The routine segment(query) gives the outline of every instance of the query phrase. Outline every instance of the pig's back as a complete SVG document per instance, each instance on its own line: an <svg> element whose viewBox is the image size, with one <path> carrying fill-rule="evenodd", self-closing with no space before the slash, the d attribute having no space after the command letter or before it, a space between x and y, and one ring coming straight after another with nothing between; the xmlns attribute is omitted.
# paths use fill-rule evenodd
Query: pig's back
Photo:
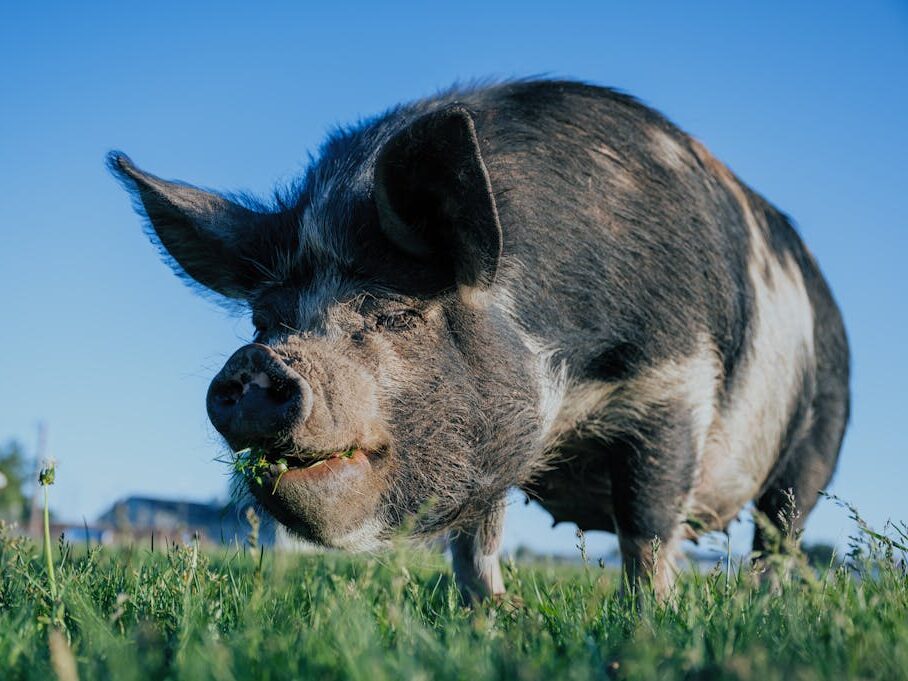
<svg viewBox="0 0 908 681"><path fill-rule="evenodd" d="M532 345L551 351L550 366L563 361L566 388L554 426L576 430L586 408L601 438L635 426L602 414L645 412L646 385L676 390L697 406L698 484L691 498L691 512L709 526L722 526L749 500L759 495L806 443L834 467L848 411L848 352L841 316L818 267L787 218L747 186L697 142L652 110L619 92L572 83L516 83L480 92L465 100L472 108L504 231L504 255L499 284L505 289L510 314L521 322ZM671 372L686 372L680 386L671 386Z"/></svg>

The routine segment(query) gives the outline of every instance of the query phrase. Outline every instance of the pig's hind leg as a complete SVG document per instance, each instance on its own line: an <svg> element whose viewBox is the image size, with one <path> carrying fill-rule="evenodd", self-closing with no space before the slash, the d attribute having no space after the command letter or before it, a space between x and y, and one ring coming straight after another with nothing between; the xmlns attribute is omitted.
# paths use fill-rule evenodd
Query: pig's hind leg
<svg viewBox="0 0 908 681"><path fill-rule="evenodd" d="M686 508L695 479L696 463L691 416L681 409L664 406L651 413L643 423L609 444L607 452L612 491L613 513L622 557L626 589L651 583L657 598L665 598L671 591L676 573L675 555L681 540Z"/></svg>
<svg viewBox="0 0 908 681"><path fill-rule="evenodd" d="M809 431L798 441L790 446L792 450L783 460L784 465L770 480L756 501L756 508L780 535L789 535L793 539L799 535L809 514L817 503L821 492L829 483L835 469L848 416L847 383L843 380L841 390L822 389L813 401L812 418ZM778 545L759 524L755 528L753 547L755 554L761 555L774 549L784 549L785 545Z"/></svg>
<svg viewBox="0 0 908 681"><path fill-rule="evenodd" d="M850 411L850 394L849 385L850 365L848 343L840 312L824 280L809 257L804 274L814 313L815 377L813 385L804 387L788 428L789 432L798 434L781 454L778 469L773 472L756 500L756 507L781 534L797 535L819 499L820 492L829 484L836 467ZM775 541L758 525L755 529L753 548L758 555L773 550Z"/></svg>

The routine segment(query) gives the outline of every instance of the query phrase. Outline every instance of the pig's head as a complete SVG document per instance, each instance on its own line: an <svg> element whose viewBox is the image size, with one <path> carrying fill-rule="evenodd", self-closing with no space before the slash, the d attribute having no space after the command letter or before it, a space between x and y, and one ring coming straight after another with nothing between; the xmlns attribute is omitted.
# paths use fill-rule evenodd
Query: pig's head
<svg viewBox="0 0 908 681"><path fill-rule="evenodd" d="M110 154L110 167L133 194L153 234L179 273L221 296L241 303L251 311L255 332L253 342L238 349L211 382L206 402L211 421L234 452L250 447L272 464L250 490L277 519L304 537L328 545L351 548L374 547L403 525L422 535L468 523L528 474L539 439L539 416L533 363L501 301L502 234L495 199L470 113L455 105L401 122L402 114L332 138L297 189L266 208L146 174L119 153ZM278 479L281 458L290 468Z"/></svg>

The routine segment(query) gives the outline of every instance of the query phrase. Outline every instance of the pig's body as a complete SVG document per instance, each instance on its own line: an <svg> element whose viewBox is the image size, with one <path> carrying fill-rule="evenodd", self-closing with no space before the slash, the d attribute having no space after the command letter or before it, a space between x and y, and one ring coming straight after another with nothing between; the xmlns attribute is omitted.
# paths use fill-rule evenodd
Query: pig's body
<svg viewBox="0 0 908 681"><path fill-rule="evenodd" d="M272 211L252 211L194 189L162 182L114 155L112 167L135 187L160 241L187 274L224 295L248 301L257 319L259 345L239 351L215 382L208 402L213 420L234 448L251 445L300 458L359 446L356 465L329 461L343 483L329 483L304 472L276 498L256 492L277 517L311 539L352 548L374 546L405 522L421 533L452 530L455 569L466 590L480 595L504 589L495 557L506 489L521 486L558 519L617 533L628 572L655 571L661 591L670 586L672 552L681 538L725 526L749 500L775 520L791 489L803 521L833 473L848 414L848 350L841 318L816 264L784 216L741 183L705 149L654 112L622 94L578 83L519 82L447 95L404 107L332 138L298 190ZM253 396L290 376L295 388L277 416L263 418ZM663 545L655 564L652 551L654 537Z"/></svg>

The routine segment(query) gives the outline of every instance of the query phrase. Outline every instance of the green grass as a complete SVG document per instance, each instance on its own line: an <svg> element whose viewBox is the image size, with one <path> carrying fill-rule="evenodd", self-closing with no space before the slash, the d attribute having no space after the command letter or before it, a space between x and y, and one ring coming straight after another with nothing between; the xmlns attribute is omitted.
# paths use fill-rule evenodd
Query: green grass
<svg viewBox="0 0 908 681"><path fill-rule="evenodd" d="M506 564L505 578L511 592L523 601L498 606L486 604L471 611L461 606L443 558L434 554L402 550L360 559L339 554L311 555L189 547L76 550L60 542L53 548L58 598L52 597L46 564L37 546L4 530L0 539L0 676L4 679L72 679L74 667L81 679L394 679L447 679L730 678L735 679L908 678L908 577L905 570L904 536L891 539L866 528L855 541L849 563L816 572L796 558L787 578L760 587L748 568L727 576L719 568L707 574L684 573L674 602L657 606L645 591L639 611L635 599L616 596L617 574L594 565Z"/></svg>

